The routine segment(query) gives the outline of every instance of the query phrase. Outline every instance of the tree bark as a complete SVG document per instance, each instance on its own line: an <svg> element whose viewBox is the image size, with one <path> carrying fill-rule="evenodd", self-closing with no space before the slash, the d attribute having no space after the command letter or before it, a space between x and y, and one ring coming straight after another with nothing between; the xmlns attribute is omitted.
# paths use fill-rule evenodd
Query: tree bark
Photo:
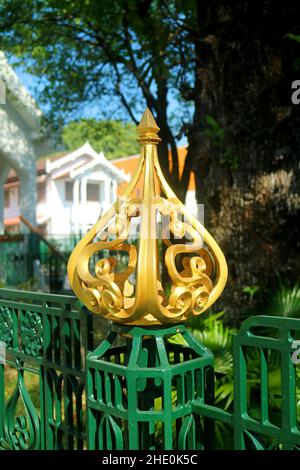
<svg viewBox="0 0 300 470"><path fill-rule="evenodd" d="M288 39L286 35L290 33L299 34L298 24L300 16L299 7L288 2L279 5L271 1L244 1L234 6L225 1L199 2L197 38L195 48L198 59L195 92L195 117L189 133L189 154L195 170L198 203L205 203L205 218L207 227L220 244L225 253L229 267L229 281L220 304L227 307L235 317L245 305L246 296L242 293L243 287L251 285L272 286L276 271L288 277L297 278L300 266L299 246L300 234L299 225L300 205L299 182L300 126L300 108L291 103L291 83L298 78L293 65L295 58L300 57L299 44ZM222 139L202 133L207 126L204 119L211 115L225 133Z"/></svg>

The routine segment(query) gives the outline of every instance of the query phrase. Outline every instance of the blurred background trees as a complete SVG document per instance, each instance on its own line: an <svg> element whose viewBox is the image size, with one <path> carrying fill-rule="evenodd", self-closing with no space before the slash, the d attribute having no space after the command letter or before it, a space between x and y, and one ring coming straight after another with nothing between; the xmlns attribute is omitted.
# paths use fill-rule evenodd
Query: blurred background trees
<svg viewBox="0 0 300 470"><path fill-rule="evenodd" d="M102 0L33 0L26 2L15 0L1 0L0 5L0 46L33 75L39 77L37 97L47 110L49 118L57 127L74 119L82 109L86 109L98 119L128 119L133 123L137 123L145 104L154 112L161 130L160 161L166 177L181 198L185 196L191 171L195 173L198 203L205 203L205 223L224 249L229 265L229 284L222 298L233 314L239 312L247 301L255 302L264 286L273 285L276 271L292 281L297 278L300 266L299 247L299 185L300 117L299 108L291 103L291 84L299 75L300 42L294 39L300 34L300 9L297 2L288 1L279 4L270 0L233 2L213 0L128 0L108 1ZM183 136L188 142L188 152L182 173L178 165L177 143ZM64 136L72 134L75 124L68 124ZM78 133L86 132L85 125L76 124ZM173 157L169 166L168 149ZM91 121L91 133L97 124Z"/></svg>
<svg viewBox="0 0 300 470"><path fill-rule="evenodd" d="M108 159L112 159L135 154L139 152L140 145L136 142L136 125L129 123L124 123L120 121L106 120L97 121L96 119L91 118L89 119L82 119L77 121L73 121L65 125L62 131L62 138L63 142L68 149L73 150L78 148L88 141L97 152L103 152Z"/></svg>

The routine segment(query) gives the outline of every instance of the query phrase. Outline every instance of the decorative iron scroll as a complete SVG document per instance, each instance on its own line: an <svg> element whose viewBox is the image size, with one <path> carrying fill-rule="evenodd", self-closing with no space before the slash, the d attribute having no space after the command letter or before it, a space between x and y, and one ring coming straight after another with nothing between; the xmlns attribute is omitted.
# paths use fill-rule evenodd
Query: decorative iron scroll
<svg viewBox="0 0 300 470"><path fill-rule="evenodd" d="M1 341L3 341L6 345L6 347L12 347L13 343L13 321L12 310L9 308L5 306L0 306L0 335Z"/></svg>
<svg viewBox="0 0 300 470"><path fill-rule="evenodd" d="M91 346L93 340L91 317L84 312L85 308L74 297L0 289L0 341L6 344L0 360L0 431L0 449L26 450L35 449L82 449L86 447L86 431L84 391L85 380L84 365L86 352Z"/></svg>
<svg viewBox="0 0 300 470"><path fill-rule="evenodd" d="M4 408L3 419L3 424L4 438L0 444L5 448L16 450L40 449L40 425L39 418L25 385L23 376L24 372L22 368L19 368L17 375L17 382L14 390L11 396L8 400ZM17 409L19 401L24 407L23 414L18 414Z"/></svg>
<svg viewBox="0 0 300 470"><path fill-rule="evenodd" d="M41 356L42 349L43 343L43 325L41 316L38 313L30 311L22 312L21 321L20 320L22 342L23 350L26 354L29 354L35 357Z"/></svg>

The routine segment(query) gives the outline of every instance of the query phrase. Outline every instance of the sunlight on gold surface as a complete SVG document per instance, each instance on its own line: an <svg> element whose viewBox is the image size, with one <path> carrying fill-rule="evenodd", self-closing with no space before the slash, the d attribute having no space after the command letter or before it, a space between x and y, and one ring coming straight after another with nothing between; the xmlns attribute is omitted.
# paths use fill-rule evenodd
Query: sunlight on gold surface
<svg viewBox="0 0 300 470"><path fill-rule="evenodd" d="M140 325L152 325L184 322L191 315L199 315L212 305L223 291L227 278L227 264L222 251L209 233L186 209L166 182L159 164L157 153L157 145L160 141L158 135L159 129L150 111L147 108L138 127L138 140L141 145L141 155L137 169L124 193L82 239L71 254L68 264L68 275L73 291L89 310L118 323ZM137 243L133 243L130 238L130 225L139 219L139 234ZM143 192L140 198L131 196L141 177L143 182ZM118 271L118 255L124 253L127 261L125 269ZM162 285L161 274L165 264L169 277L169 283ZM162 225L161 240L159 238L158 220L168 220L167 224ZM99 253L104 253L104 257L99 260ZM161 248L165 245L165 255ZM105 255L109 249L109 256Z"/></svg>

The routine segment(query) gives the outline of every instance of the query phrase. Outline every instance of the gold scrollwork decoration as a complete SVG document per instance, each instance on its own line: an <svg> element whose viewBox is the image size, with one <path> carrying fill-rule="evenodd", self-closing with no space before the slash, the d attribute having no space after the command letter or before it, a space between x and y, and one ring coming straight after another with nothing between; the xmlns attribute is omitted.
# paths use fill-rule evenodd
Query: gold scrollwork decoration
<svg viewBox="0 0 300 470"><path fill-rule="evenodd" d="M159 129L150 111L147 108L138 127L141 156L133 178L120 199L111 208L92 228L75 248L69 260L68 271L70 283L75 293L91 311L117 323L144 325L175 323L186 321L190 315L199 315L212 305L224 289L227 277L227 264L221 249L206 229L190 214L166 182L159 163L157 154L158 134ZM162 259L158 241L157 219L167 218L169 222L163 229L161 236L162 242L165 246L165 253ZM160 262L167 269L171 283L169 293L162 285L160 277ZM139 241L137 245L131 242L129 234L130 228L135 225L138 217L140 221ZM127 252L127 263L124 269L120 270L118 264L118 254ZM141 198L136 198L134 191L140 179L143 184L143 192ZM99 254L109 251L109 256L98 259Z"/></svg>

